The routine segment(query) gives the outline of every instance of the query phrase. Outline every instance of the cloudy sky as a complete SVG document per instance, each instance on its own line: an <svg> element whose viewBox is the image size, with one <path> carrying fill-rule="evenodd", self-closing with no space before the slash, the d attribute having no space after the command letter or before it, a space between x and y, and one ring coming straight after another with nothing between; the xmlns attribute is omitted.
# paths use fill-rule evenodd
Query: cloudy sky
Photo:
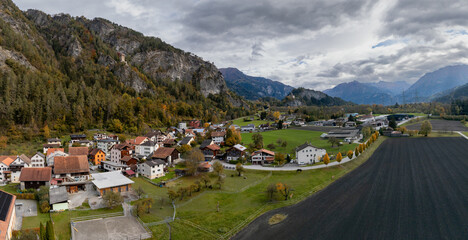
<svg viewBox="0 0 468 240"><path fill-rule="evenodd" d="M233 1L203 0L89 0L70 1L60 0L13 0L23 10L33 8L52 14L64 12L73 16L102 17L150 36L156 36L173 45L186 51L192 52L215 64L219 67L235 67L250 75L267 77L297 87L301 86L319 90L324 90L340 83L355 80L366 82L404 80L412 83L425 73L449 65L468 63L468 5L465 0L402 0L398 1L388 0L383 1L373 0L237 0Z"/></svg>

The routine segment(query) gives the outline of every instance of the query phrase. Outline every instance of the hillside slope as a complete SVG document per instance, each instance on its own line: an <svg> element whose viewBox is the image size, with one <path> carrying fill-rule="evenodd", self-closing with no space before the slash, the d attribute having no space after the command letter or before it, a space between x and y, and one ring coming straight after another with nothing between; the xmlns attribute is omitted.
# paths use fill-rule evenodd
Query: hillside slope
<svg viewBox="0 0 468 240"><path fill-rule="evenodd" d="M351 104L338 97L332 97L322 92L303 88L298 88L293 90L292 90L290 94L281 101L282 106L290 106L294 107L301 106L329 106L342 105Z"/></svg>
<svg viewBox="0 0 468 240"><path fill-rule="evenodd" d="M238 69L234 68L221 68L220 71L223 75L227 85L229 89L241 96L245 97L247 99L252 100L256 100L265 97L272 97L276 98L280 100L287 96L294 88L290 86L284 84L280 82L275 81L261 77L255 77L246 75Z"/></svg>
<svg viewBox="0 0 468 240"><path fill-rule="evenodd" d="M331 89L325 90L324 93L334 97L339 97L345 100L353 102L359 104L381 104L388 105L394 103L393 98L390 93L384 90L355 81L352 82L344 83L338 85Z"/></svg>

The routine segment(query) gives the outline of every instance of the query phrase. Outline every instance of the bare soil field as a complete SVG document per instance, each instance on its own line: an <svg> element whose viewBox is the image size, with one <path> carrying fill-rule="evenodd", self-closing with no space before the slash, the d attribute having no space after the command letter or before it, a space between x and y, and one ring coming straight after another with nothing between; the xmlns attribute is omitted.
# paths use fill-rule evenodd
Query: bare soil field
<svg viewBox="0 0 468 240"><path fill-rule="evenodd" d="M439 119L432 119L434 120L430 120L430 121L432 125L432 130L437 131L468 131L468 127L464 126L460 121L454 121ZM422 121L418 123L406 126L407 130L419 130L421 127Z"/></svg>
<svg viewBox="0 0 468 240"><path fill-rule="evenodd" d="M261 216L236 235L233 239L428 239L468 239L468 159L467 154L468 140L458 138L403 138L386 140L365 163L352 172L333 183L327 188L296 205L271 211ZM269 218L277 213L289 216L283 221L271 227L268 223Z"/></svg>

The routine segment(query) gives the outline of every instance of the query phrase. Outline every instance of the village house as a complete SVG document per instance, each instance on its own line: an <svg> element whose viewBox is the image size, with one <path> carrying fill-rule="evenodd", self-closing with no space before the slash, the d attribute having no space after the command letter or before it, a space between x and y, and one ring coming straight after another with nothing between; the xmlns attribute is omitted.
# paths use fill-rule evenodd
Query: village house
<svg viewBox="0 0 468 240"><path fill-rule="evenodd" d="M246 150L247 148L239 144L237 144L227 150L226 151L226 160L228 161L232 161L232 160L236 161L237 160L241 157L245 157Z"/></svg>
<svg viewBox="0 0 468 240"><path fill-rule="evenodd" d="M164 170L164 166L167 164L163 160L157 159L155 160L149 160L142 163L138 164L138 173L142 175L147 178L152 179L161 177L165 176Z"/></svg>
<svg viewBox="0 0 468 240"><path fill-rule="evenodd" d="M275 153L272 151L270 151L265 149L261 149L252 153L251 158L252 164L261 164L261 165L265 164L269 164L273 163L275 157Z"/></svg>
<svg viewBox="0 0 468 240"><path fill-rule="evenodd" d="M321 148L314 147L314 146L308 143L305 143L296 148L296 160L297 164L301 165L318 163L322 157L326 154L326 150Z"/></svg>
<svg viewBox="0 0 468 240"><path fill-rule="evenodd" d="M101 162L106 160L106 157L105 152L98 148L94 148L96 149L93 149L89 152L88 157L89 161L91 161L93 165L100 165Z"/></svg>
<svg viewBox="0 0 468 240"><path fill-rule="evenodd" d="M174 148L172 148L160 147L155 151L151 157L153 159L158 159L162 160L167 163L165 164L172 165L173 165L173 162L178 159L180 158L180 154L178 150Z"/></svg>
<svg viewBox="0 0 468 240"><path fill-rule="evenodd" d="M197 168L198 171L201 172L209 172L213 171L212 165L208 162L201 162Z"/></svg>
<svg viewBox="0 0 468 240"><path fill-rule="evenodd" d="M54 149L50 149L47 151L46 158L47 166L52 166L54 165L54 161L55 157L60 156L68 156L68 154L64 152L64 149L62 148L52 148Z"/></svg>
<svg viewBox="0 0 468 240"><path fill-rule="evenodd" d="M328 132L329 133L324 133L320 136L323 138L327 139L333 137L337 138L338 139L342 139L346 142L351 142L359 139L360 137L359 130L357 129L349 129L343 128L341 129L334 129Z"/></svg>
<svg viewBox="0 0 468 240"><path fill-rule="evenodd" d="M344 125L344 127L349 128L357 127L356 126L356 122L352 121L347 121Z"/></svg>
<svg viewBox="0 0 468 240"><path fill-rule="evenodd" d="M66 186L68 192L77 192L79 188L84 189L84 186L89 178L89 165L88 161L87 156L59 156L55 157L55 160L53 172L54 173L53 178L59 185Z"/></svg>
<svg viewBox="0 0 468 240"><path fill-rule="evenodd" d="M129 166L136 165L138 163L138 159L128 155L123 157L120 160L120 164L126 165Z"/></svg>
<svg viewBox="0 0 468 240"><path fill-rule="evenodd" d="M91 174L92 179L93 178L92 182L96 189L100 194L102 196L109 191L121 193L130 191L134 182L128 178L124 176L121 172L117 171L110 171L112 172L99 173L95 173Z"/></svg>
<svg viewBox="0 0 468 240"><path fill-rule="evenodd" d="M241 127L241 132L254 132L255 130L255 125L253 124L249 124L245 126L241 126L240 129Z"/></svg>
<svg viewBox="0 0 468 240"><path fill-rule="evenodd" d="M197 134L201 136L205 136L205 134L206 130L203 128L195 128L197 129L193 129L191 130L195 133L195 137Z"/></svg>
<svg viewBox="0 0 468 240"><path fill-rule="evenodd" d="M115 145L119 143L119 141L118 140L110 139L104 139L100 140L97 140L97 148L102 150L105 154L107 159L111 158L110 157L110 149Z"/></svg>
<svg viewBox="0 0 468 240"><path fill-rule="evenodd" d="M10 164L9 169L11 173L10 180L13 183L19 183L19 179L21 172L22 169L25 168L29 168L31 165L31 159L26 156L27 155L21 154L23 155L17 156L17 158Z"/></svg>
<svg viewBox="0 0 468 240"><path fill-rule="evenodd" d="M144 136L139 136L134 139L131 139L127 141L127 145L128 144L132 145L137 146L145 142L151 140Z"/></svg>
<svg viewBox="0 0 468 240"><path fill-rule="evenodd" d="M59 211L68 210L69 207L68 202L68 195L67 188L64 186L59 187L55 186L55 187L49 189L49 204L51 205L51 209L54 211Z"/></svg>
<svg viewBox="0 0 468 240"><path fill-rule="evenodd" d="M47 144L58 145L60 146L62 143L61 139L57 138L51 138L47 139Z"/></svg>
<svg viewBox="0 0 468 240"><path fill-rule="evenodd" d="M193 141L194 143L194 137L184 137L179 143L180 146L186 145L190 145Z"/></svg>
<svg viewBox="0 0 468 240"><path fill-rule="evenodd" d="M131 147L127 144L123 143L121 144L117 144L112 147L111 152L111 157L110 159L111 161L116 163L120 163L120 159L125 156L128 156L132 154Z"/></svg>
<svg viewBox="0 0 468 240"><path fill-rule="evenodd" d="M18 157L16 156L0 156L0 180L5 183L5 182L10 181L11 177L10 164Z"/></svg>
<svg viewBox="0 0 468 240"><path fill-rule="evenodd" d="M259 129L263 131L270 130L271 129L270 124L271 123L267 123L259 125Z"/></svg>
<svg viewBox="0 0 468 240"><path fill-rule="evenodd" d="M201 149L205 157L205 161L210 161L215 159L220 149L220 147L219 146L215 144L212 144L205 147L206 148Z"/></svg>
<svg viewBox="0 0 468 240"><path fill-rule="evenodd" d="M206 139L204 140L203 140L199 148L202 149L203 149L207 146L215 143L213 141L212 139Z"/></svg>
<svg viewBox="0 0 468 240"><path fill-rule="evenodd" d="M19 179L20 183L21 190L30 189L37 189L41 187L41 186L45 186L49 187L50 186L50 182L52 178L52 169L49 167L43 167L39 168L35 167L30 167L32 168L23 168L21 171Z"/></svg>
<svg viewBox="0 0 468 240"><path fill-rule="evenodd" d="M165 147L173 147L177 145L178 144L177 140L172 138L167 138L169 139L164 140L163 145Z"/></svg>
<svg viewBox="0 0 468 240"><path fill-rule="evenodd" d="M185 122L181 122L178 124L178 128L183 130L186 129L187 129L187 123Z"/></svg>
<svg viewBox="0 0 468 240"><path fill-rule="evenodd" d="M122 164L119 162L105 161L101 161L101 169L103 169L107 171L124 171L130 169L126 164Z"/></svg>
<svg viewBox="0 0 468 240"><path fill-rule="evenodd" d="M49 149L59 148L62 145L58 144L43 144L43 153L45 154L47 153Z"/></svg>
<svg viewBox="0 0 468 240"><path fill-rule="evenodd" d="M194 131L192 130L194 129L185 129L184 132L184 136L186 137L190 137L194 138L196 135Z"/></svg>
<svg viewBox="0 0 468 240"><path fill-rule="evenodd" d="M15 206L16 196L12 194L6 192L2 190L0 190L0 239L3 240L8 240L12 239L12 235L13 229L15 225L16 219L16 210Z"/></svg>
<svg viewBox="0 0 468 240"><path fill-rule="evenodd" d="M36 153L36 154L31 157L31 166L34 167L44 167L45 165L45 155L39 152Z"/></svg>
<svg viewBox="0 0 468 240"><path fill-rule="evenodd" d="M211 135L212 139L214 143L220 145L224 144L226 133L225 131L220 131L218 132L212 132Z"/></svg>
<svg viewBox="0 0 468 240"><path fill-rule="evenodd" d="M202 127L202 122L199 120L191 120L190 122L189 120L188 126L191 128L198 128Z"/></svg>
<svg viewBox="0 0 468 240"><path fill-rule="evenodd" d="M79 142L78 140L78 145L80 146L89 148L94 146L94 145L93 141L87 140L80 140Z"/></svg>
<svg viewBox="0 0 468 240"><path fill-rule="evenodd" d="M69 141L70 146L74 144L74 143L78 143L79 141L86 140L86 135L84 134L74 134L70 135L71 140Z"/></svg>
<svg viewBox="0 0 468 240"><path fill-rule="evenodd" d="M135 146L135 154L141 156L145 156L145 157L151 154L159 147L156 142L150 140L144 142L139 145Z"/></svg>
<svg viewBox="0 0 468 240"><path fill-rule="evenodd" d="M163 141L167 139L167 135L163 134L160 130L153 130L149 132L144 136L146 137L150 140L157 143L157 144L162 145Z"/></svg>

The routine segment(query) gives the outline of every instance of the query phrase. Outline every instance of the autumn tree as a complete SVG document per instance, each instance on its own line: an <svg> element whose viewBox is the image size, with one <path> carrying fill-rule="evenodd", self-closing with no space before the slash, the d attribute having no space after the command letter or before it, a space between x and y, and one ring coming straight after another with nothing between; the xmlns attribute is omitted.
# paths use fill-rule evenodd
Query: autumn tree
<svg viewBox="0 0 468 240"><path fill-rule="evenodd" d="M363 145L361 144L360 143L358 147L357 147L360 154L363 152Z"/></svg>
<svg viewBox="0 0 468 240"><path fill-rule="evenodd" d="M192 176L195 175L196 175L199 164L203 161L204 161L204 154L198 149L193 149L193 150L189 152L187 158L185 159L185 163L187 170L187 174Z"/></svg>
<svg viewBox="0 0 468 240"><path fill-rule="evenodd" d="M252 135L252 139L254 146L256 149L260 149L263 148L263 137L260 133L256 133Z"/></svg>
<svg viewBox="0 0 468 240"><path fill-rule="evenodd" d="M339 152L336 157L336 160L339 164L341 162L343 157L342 156L341 152Z"/></svg>
<svg viewBox="0 0 468 240"><path fill-rule="evenodd" d="M334 137L330 137L328 140L329 143L331 143L331 147L334 147L334 145L338 145L340 143L339 139L338 139Z"/></svg>
<svg viewBox="0 0 468 240"><path fill-rule="evenodd" d="M237 163L236 166L236 171L238 172L238 176L241 176L242 173L246 171L245 170L241 163Z"/></svg>
<svg viewBox="0 0 468 240"><path fill-rule="evenodd" d="M171 189L168 189L168 196L171 201L174 202L176 198L177 200L178 196L177 192Z"/></svg>
<svg viewBox="0 0 468 240"><path fill-rule="evenodd" d="M137 194L139 200L145 193L144 189L140 186L139 187L135 189L135 193Z"/></svg>
<svg viewBox="0 0 468 240"><path fill-rule="evenodd" d="M272 201L275 194L276 192L277 194L277 189L275 184L273 183L272 183L268 185L266 190L267 196L270 202L271 201Z"/></svg>
<svg viewBox="0 0 468 240"><path fill-rule="evenodd" d="M419 129L419 134L421 134L427 137L431 132L432 131L432 127L431 123L427 120L425 120L422 124L420 130Z"/></svg>
<svg viewBox="0 0 468 240"><path fill-rule="evenodd" d="M354 154L352 150L349 150L347 153L348 158L351 159L352 159L353 155Z"/></svg>
<svg viewBox="0 0 468 240"><path fill-rule="evenodd" d="M203 174L201 178L201 180L204 184L204 186L205 188L209 186L208 184L211 182L210 176L209 178L208 174Z"/></svg>
<svg viewBox="0 0 468 240"><path fill-rule="evenodd" d="M43 127L42 132L44 139L46 139L50 138L50 130L47 124Z"/></svg>
<svg viewBox="0 0 468 240"><path fill-rule="evenodd" d="M356 147L354 152L356 157L358 157L360 153L359 152L359 147Z"/></svg>
<svg viewBox="0 0 468 240"><path fill-rule="evenodd" d="M178 151L182 154L184 154L189 152L193 149L192 148L190 145L186 144L182 145L178 147L177 148Z"/></svg>
<svg viewBox="0 0 468 240"><path fill-rule="evenodd" d="M220 161L216 161L212 164L214 165L212 166L215 173L217 173L218 176L221 176L222 172L223 174L224 168L221 162Z"/></svg>
<svg viewBox="0 0 468 240"><path fill-rule="evenodd" d="M278 111L275 111L273 114L273 116L275 120L279 120L279 119L281 115L282 114Z"/></svg>
<svg viewBox="0 0 468 240"><path fill-rule="evenodd" d="M323 158L324 159L322 159L324 164L327 165L330 163L330 159L328 155L328 153L326 153Z"/></svg>
<svg viewBox="0 0 468 240"><path fill-rule="evenodd" d="M111 191L106 191L106 192L103 197L103 199L108 208L112 209L122 204L123 200L122 195L121 197L120 193Z"/></svg>
<svg viewBox="0 0 468 240"><path fill-rule="evenodd" d="M292 191L291 187L287 184L281 183L277 183L276 185L276 189L278 193L282 195L284 198L284 200L287 200L290 195L291 191Z"/></svg>
<svg viewBox="0 0 468 240"><path fill-rule="evenodd" d="M282 165L286 162L285 155L281 153L276 153L275 156L274 160L278 165Z"/></svg>

